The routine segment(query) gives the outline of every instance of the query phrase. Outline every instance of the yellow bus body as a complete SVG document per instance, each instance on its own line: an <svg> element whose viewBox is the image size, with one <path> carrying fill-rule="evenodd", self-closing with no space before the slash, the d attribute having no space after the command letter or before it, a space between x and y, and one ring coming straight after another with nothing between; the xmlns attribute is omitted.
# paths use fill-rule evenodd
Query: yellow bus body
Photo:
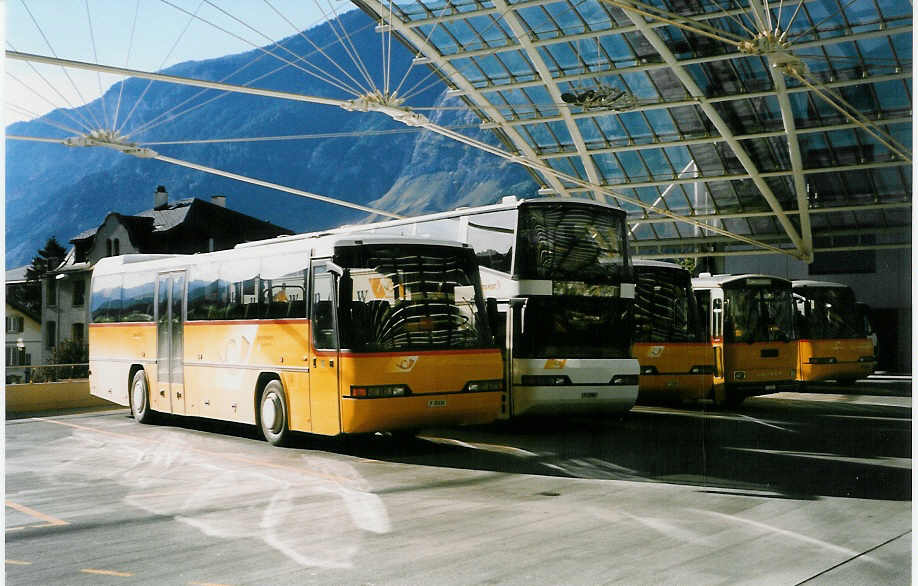
<svg viewBox="0 0 918 586"><path fill-rule="evenodd" d="M713 372L714 356L712 347L709 343L697 342L637 342L632 345L632 356L638 359L641 366L641 374L639 378L639 402L695 401L710 398L714 380ZM693 367L706 367L703 372L692 374ZM647 373L652 368L653 374Z"/></svg>
<svg viewBox="0 0 918 586"><path fill-rule="evenodd" d="M797 379L802 382L816 382L830 379L841 380L852 380L868 376L875 370L876 362L872 360L862 361L864 357L872 357L874 352L873 343L869 338L854 338L852 339L802 339L797 341L797 354L798 358ZM812 359L833 359L832 363L812 363Z"/></svg>
<svg viewBox="0 0 918 586"><path fill-rule="evenodd" d="M779 390L794 390L794 385L790 383L795 380L796 358L796 344L791 341L786 342L755 342L751 343L739 342L725 343L725 365L726 381L728 385L745 388L750 395L767 393Z"/></svg>
<svg viewBox="0 0 918 586"><path fill-rule="evenodd" d="M312 347L308 319L184 323L183 406L177 409L173 390L157 380L156 357L156 323L91 324L90 329L90 359L92 394L127 405L127 390L133 368L143 367L148 378L151 405L155 411L252 424L256 422L255 392L260 378L266 375L279 377L285 390L290 430L330 435L403 429L434 425L487 424L502 415L503 392L462 392L468 381L501 379L504 373L499 349L420 351L400 353L355 354L315 351ZM406 384L412 392L406 397L349 398L352 385ZM314 384L310 372L313 358L317 367L330 365L338 370L338 384Z"/></svg>

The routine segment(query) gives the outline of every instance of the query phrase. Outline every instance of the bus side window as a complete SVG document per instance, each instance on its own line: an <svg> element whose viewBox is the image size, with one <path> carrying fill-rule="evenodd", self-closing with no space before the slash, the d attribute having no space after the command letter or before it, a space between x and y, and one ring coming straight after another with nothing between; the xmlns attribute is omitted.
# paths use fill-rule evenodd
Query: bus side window
<svg viewBox="0 0 918 586"><path fill-rule="evenodd" d="M315 274L313 283L312 312L312 328L314 344L317 349L337 349L337 339L334 320L334 301L331 274Z"/></svg>
<svg viewBox="0 0 918 586"><path fill-rule="evenodd" d="M710 302L710 294L707 290L695 291L695 293L698 309L704 340L709 340L711 337L711 325Z"/></svg>
<svg viewBox="0 0 918 586"><path fill-rule="evenodd" d="M723 337L724 321L723 301L719 298L715 298L712 303L713 311L713 335L717 338Z"/></svg>

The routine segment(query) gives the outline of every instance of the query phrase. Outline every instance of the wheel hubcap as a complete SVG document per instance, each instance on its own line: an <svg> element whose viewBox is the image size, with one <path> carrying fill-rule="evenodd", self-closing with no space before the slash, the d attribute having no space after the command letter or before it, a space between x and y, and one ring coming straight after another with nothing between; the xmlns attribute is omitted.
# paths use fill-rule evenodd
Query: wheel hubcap
<svg viewBox="0 0 918 586"><path fill-rule="evenodd" d="M262 408L262 422L265 428L276 433L278 430L279 425L278 408L278 399L276 395L270 394L263 403Z"/></svg>
<svg viewBox="0 0 918 586"><path fill-rule="evenodd" d="M133 389L133 393L132 402L134 411L138 413L142 412L144 407L143 403L145 399L145 394L143 385L139 382L134 385Z"/></svg>

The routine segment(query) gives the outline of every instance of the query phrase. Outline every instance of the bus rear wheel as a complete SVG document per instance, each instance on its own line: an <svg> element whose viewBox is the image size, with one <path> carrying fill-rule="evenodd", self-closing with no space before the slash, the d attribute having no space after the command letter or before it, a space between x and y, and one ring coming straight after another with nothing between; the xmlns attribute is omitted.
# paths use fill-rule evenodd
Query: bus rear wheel
<svg viewBox="0 0 918 586"><path fill-rule="evenodd" d="M130 397L130 405L133 418L138 422L146 424L153 423L155 416L149 402L149 394L145 371L142 368L133 375L131 384Z"/></svg>
<svg viewBox="0 0 918 586"><path fill-rule="evenodd" d="M271 444L277 446L285 445L289 438L289 433L285 394L280 380L275 379L268 382L265 387L261 398L258 418L260 431L266 440Z"/></svg>

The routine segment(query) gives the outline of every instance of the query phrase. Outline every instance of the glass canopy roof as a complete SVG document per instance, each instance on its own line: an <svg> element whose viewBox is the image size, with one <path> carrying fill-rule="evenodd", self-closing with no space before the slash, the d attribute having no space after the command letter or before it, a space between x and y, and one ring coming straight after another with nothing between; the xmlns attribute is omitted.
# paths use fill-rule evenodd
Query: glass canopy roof
<svg viewBox="0 0 918 586"><path fill-rule="evenodd" d="M433 68L499 138L507 150L527 161L544 194L617 201L629 214L634 254L645 257L700 256L782 251L809 260L815 250L909 246L911 210L912 4L890 0L804 0L791 3L719 0L690 1L576 0L401 1L356 0L356 4L409 46L419 60Z"/></svg>

